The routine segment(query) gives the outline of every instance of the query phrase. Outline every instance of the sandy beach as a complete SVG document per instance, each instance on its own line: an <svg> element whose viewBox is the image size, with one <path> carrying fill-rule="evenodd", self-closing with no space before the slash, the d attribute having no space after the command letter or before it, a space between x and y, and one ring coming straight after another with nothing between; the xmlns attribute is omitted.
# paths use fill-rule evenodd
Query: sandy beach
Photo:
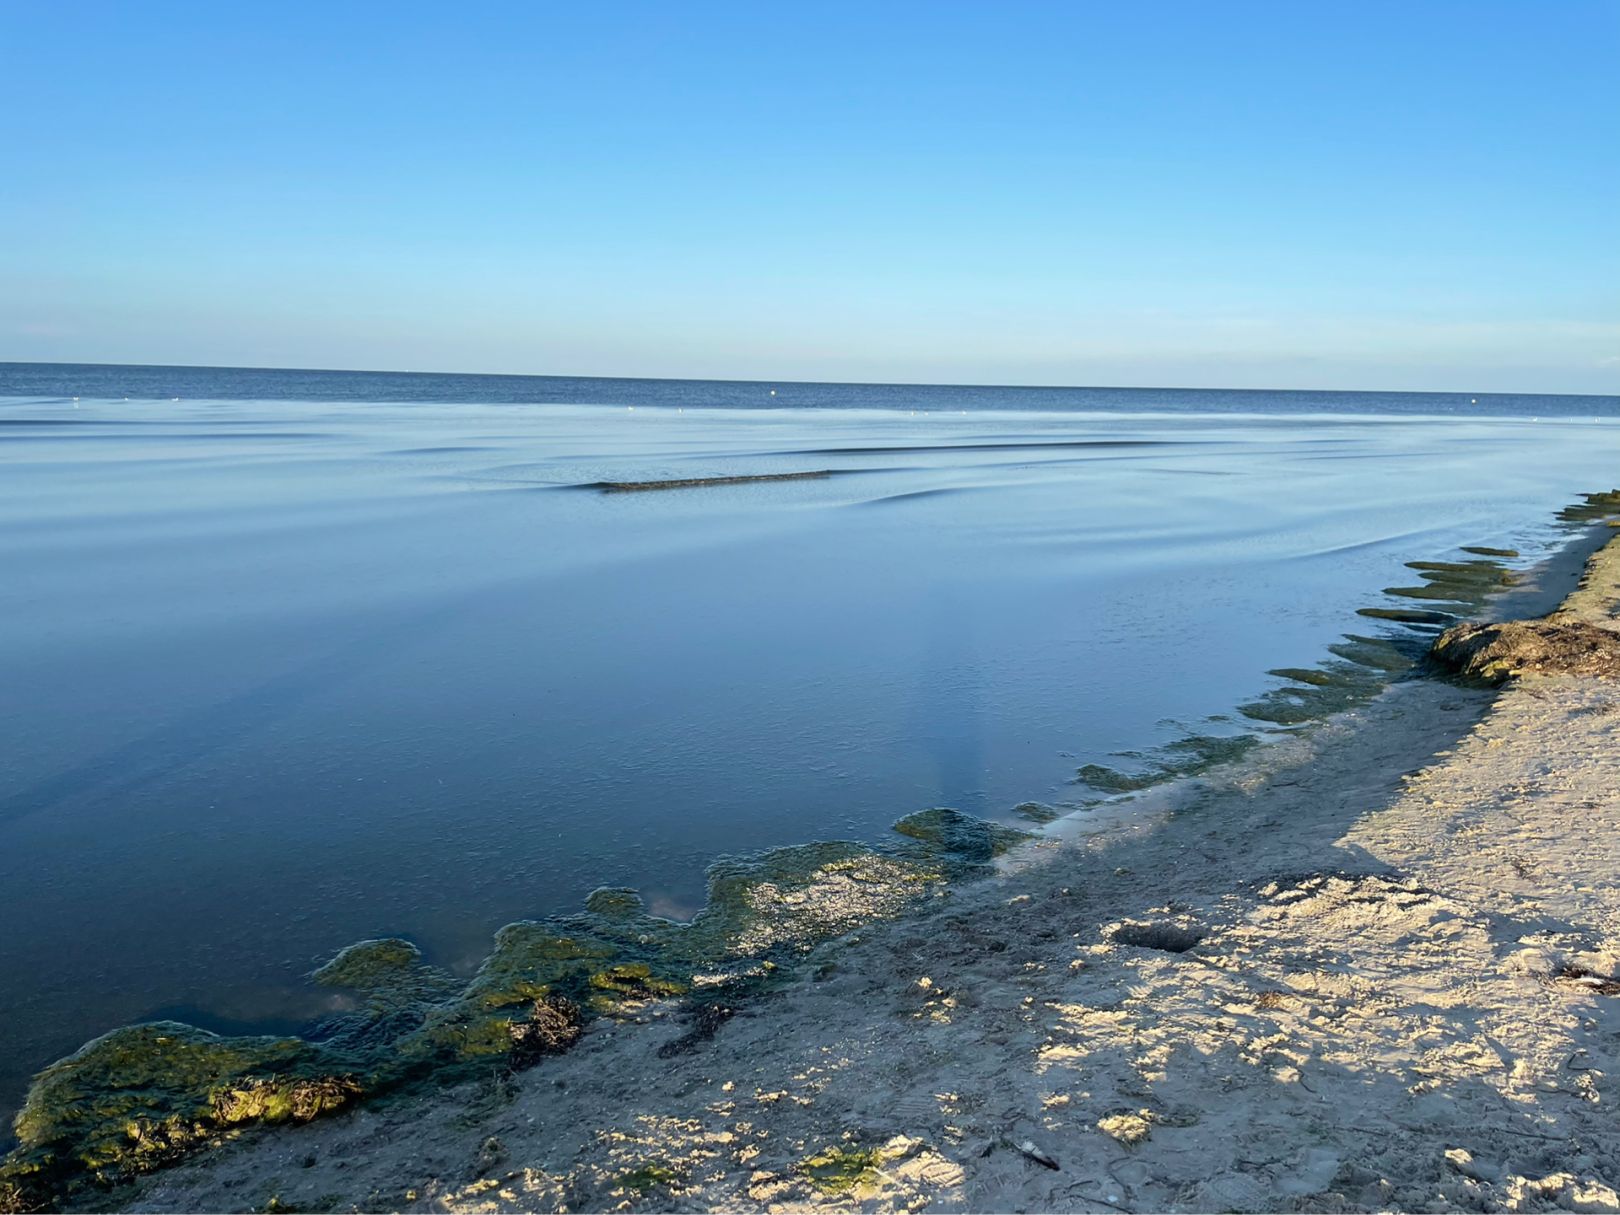
<svg viewBox="0 0 1620 1215"><path fill-rule="evenodd" d="M956 891L933 915L891 921L821 947L787 988L696 1024L673 1002L591 1022L576 1048L522 1073L299 1126L247 1134L148 1180L127 1204L132 1210L960 1210L1615 1210L1620 1179L1620 1133L1606 1104L1620 1059L1620 892L1612 882L1620 857L1620 690L1599 678L1532 675L1493 691L1430 678L1400 683L1375 700L1226 767L1143 796L1103 817L1075 815L1005 860L1003 875ZM1600 550L1561 610L1570 618L1610 625L1620 603L1620 543ZM1570 587L1568 567L1498 601L1495 617L1537 616Z"/></svg>

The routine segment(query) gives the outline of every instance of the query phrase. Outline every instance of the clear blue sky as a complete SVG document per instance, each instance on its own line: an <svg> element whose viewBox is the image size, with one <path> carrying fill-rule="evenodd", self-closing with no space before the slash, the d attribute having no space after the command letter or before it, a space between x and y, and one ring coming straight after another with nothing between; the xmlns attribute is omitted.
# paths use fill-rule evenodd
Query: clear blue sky
<svg viewBox="0 0 1620 1215"><path fill-rule="evenodd" d="M174 4L4 0L0 10L0 358L745 378L1620 392L1620 2L1331 2L791 4Z"/></svg>

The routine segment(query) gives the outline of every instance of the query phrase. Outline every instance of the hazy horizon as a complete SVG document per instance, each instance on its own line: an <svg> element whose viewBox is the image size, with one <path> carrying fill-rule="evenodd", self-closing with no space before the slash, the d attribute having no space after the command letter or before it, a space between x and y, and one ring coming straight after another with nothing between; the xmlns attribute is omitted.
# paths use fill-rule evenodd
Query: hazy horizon
<svg viewBox="0 0 1620 1215"><path fill-rule="evenodd" d="M622 375L584 375L565 372L485 371L471 369L355 367L148 362L110 362L103 360L30 360L0 359L0 367L13 366L114 368L125 367L147 370L285 372L344 375L474 377L575 380L622 380L656 382L867 387L1022 389L1065 391L1129 391L1382 394L1393 395L1453 395L1480 394L1490 396L1590 396L1602 399L1620 399L1620 391L1571 392L1503 391L1473 387L1420 389L1393 389L1361 386L1340 388L1301 385L1219 384L1128 384L1029 382L982 382L930 380L838 380L773 377Z"/></svg>

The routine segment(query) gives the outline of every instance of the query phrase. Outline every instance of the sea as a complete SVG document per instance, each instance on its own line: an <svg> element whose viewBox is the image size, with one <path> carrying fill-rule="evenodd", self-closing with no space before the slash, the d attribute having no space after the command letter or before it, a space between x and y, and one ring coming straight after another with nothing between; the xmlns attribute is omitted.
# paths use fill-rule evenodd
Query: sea
<svg viewBox="0 0 1620 1215"><path fill-rule="evenodd" d="M909 812L940 805L1005 823L1084 811L1112 790L1078 777L1087 766L1138 768L1186 738L1231 738L1301 728L1302 717L1254 710L1287 698L1285 670L1315 668L1349 645L1419 642L1435 622L1362 612L1435 603L1384 594L1416 580L1409 561L1531 564L1571 538L1563 507L1620 482L1620 397L832 384L0 363L0 1042L0 1115L16 1110L33 1072L104 1031L166 1017L225 1032L296 1031L327 1012L332 996L307 982L310 970L357 939L399 935L454 972L470 974L502 924L575 910L597 886L635 887L657 914L684 919L704 906L706 870L718 859L820 840L880 841Z"/></svg>

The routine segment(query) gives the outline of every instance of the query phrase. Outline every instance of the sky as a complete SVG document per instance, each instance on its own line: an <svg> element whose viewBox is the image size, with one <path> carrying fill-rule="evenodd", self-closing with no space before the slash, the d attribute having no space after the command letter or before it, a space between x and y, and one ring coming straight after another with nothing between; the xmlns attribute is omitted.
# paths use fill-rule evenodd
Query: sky
<svg viewBox="0 0 1620 1215"><path fill-rule="evenodd" d="M1620 1L1105 3L818 3L198 4L0 1L0 359L803 380L1619 393L1620 383Z"/></svg>

